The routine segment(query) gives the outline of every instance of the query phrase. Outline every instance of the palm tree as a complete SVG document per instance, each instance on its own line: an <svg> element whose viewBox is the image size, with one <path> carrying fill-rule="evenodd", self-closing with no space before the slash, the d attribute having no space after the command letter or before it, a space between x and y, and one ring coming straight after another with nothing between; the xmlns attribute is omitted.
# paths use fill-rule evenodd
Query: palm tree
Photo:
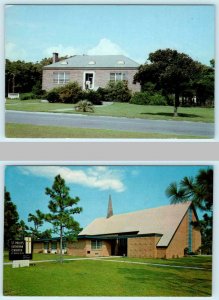
<svg viewBox="0 0 219 300"><path fill-rule="evenodd" d="M204 169L200 169L198 174L195 178L191 177L184 177L178 185L176 182L171 183L166 190L167 197L169 197L172 204L190 201L194 204L194 206L204 211L212 211L213 203L213 169L210 168L206 170Z"/></svg>
<svg viewBox="0 0 219 300"><path fill-rule="evenodd" d="M93 104L89 101L85 100L83 100L79 101L75 106L75 110L77 111L86 112L94 112Z"/></svg>
<svg viewBox="0 0 219 300"><path fill-rule="evenodd" d="M195 207L200 209L205 212L201 221L197 222L192 222L193 226L197 228L198 227L200 228L202 235L202 245L201 247L202 251L208 254L212 253L212 238L213 216L213 168L206 169L200 169L197 176L195 178L191 177L184 177L178 185L176 182L171 183L166 190L167 197L169 197L172 204L186 202L191 201Z"/></svg>

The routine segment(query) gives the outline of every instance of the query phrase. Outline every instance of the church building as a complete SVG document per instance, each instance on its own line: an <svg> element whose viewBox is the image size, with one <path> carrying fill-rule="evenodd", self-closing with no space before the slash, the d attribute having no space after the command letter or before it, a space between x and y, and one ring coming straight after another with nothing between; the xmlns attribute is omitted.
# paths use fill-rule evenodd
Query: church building
<svg viewBox="0 0 219 300"><path fill-rule="evenodd" d="M183 257L186 253L193 253L198 251L201 244L201 235L200 230L196 228L192 225L192 221L197 221L198 219L194 206L191 202L170 205L154 208L146 209L134 212L115 215L113 214L112 201L110 196L109 200L108 209L106 217L97 218L80 232L77 242L67 243L66 249L66 253L71 255L88 257L109 256L124 256L140 258L170 258Z"/></svg>

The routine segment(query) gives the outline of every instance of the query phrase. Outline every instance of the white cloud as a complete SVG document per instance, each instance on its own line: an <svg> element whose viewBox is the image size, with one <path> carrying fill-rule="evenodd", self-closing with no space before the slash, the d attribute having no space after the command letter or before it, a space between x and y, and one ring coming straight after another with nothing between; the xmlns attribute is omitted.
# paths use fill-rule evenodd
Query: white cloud
<svg viewBox="0 0 219 300"><path fill-rule="evenodd" d="M72 47L65 47L61 44L60 44L56 46L54 46L47 48L43 51L46 56L49 57L47 56L51 57L53 52L55 52L59 53L60 56L66 56L66 55L70 56L74 55L78 53L78 50L76 48Z"/></svg>
<svg viewBox="0 0 219 300"><path fill-rule="evenodd" d="M25 60L27 54L25 50L19 47L14 43L10 42L7 42L5 45L5 57L13 61L20 60Z"/></svg>
<svg viewBox="0 0 219 300"><path fill-rule="evenodd" d="M128 55L120 46L114 43L110 40L106 38L102 38L96 46L88 50L87 53L89 55Z"/></svg>
<svg viewBox="0 0 219 300"><path fill-rule="evenodd" d="M53 178L59 174L69 183L79 184L85 186L93 188L97 188L100 190L107 190L111 189L117 192L122 192L126 189L122 181L122 173L115 170L110 169L109 167L103 166L91 167L86 170L73 170L67 167L53 166L22 166L24 167L19 167L20 171L25 175L33 175L41 177L49 178Z"/></svg>

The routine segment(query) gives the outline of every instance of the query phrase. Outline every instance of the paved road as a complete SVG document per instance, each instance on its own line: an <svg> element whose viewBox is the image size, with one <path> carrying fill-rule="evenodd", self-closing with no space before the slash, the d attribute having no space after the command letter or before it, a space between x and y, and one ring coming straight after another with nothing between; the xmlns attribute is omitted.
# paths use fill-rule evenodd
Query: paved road
<svg viewBox="0 0 219 300"><path fill-rule="evenodd" d="M151 133L174 134L182 135L205 136L210 138L214 138L214 124L210 123L180 121L151 120L123 118L119 117L97 116L92 116L80 115L61 113L50 113L32 112L10 111L6 111L6 123L20 123L38 125L60 126L65 127L86 128L119 130L123 131Z"/></svg>

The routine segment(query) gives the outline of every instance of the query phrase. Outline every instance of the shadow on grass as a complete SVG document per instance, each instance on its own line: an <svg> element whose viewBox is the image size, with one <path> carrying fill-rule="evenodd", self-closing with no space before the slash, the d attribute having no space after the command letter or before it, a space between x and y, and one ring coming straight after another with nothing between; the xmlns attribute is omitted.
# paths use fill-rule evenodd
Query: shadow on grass
<svg viewBox="0 0 219 300"><path fill-rule="evenodd" d="M163 112L156 113L144 112L145 113L141 113L139 114L146 115L161 116L170 117L174 117L173 113L169 113ZM194 118L198 118L202 117L200 115L190 114L182 113L178 113L178 117Z"/></svg>
<svg viewBox="0 0 219 300"><path fill-rule="evenodd" d="M124 275L126 279L131 281L135 281L144 285L147 285L149 290L156 288L157 290L157 296L166 296L167 294L170 296L176 296L177 294L180 296L210 296L212 293L211 283L211 279L204 278L200 278L200 276L194 276L191 281L190 275L187 279L186 274L184 276L179 274L172 270L168 270L160 272L159 269L155 270L144 269L136 268L120 268L119 272ZM173 290L176 293L172 293Z"/></svg>

